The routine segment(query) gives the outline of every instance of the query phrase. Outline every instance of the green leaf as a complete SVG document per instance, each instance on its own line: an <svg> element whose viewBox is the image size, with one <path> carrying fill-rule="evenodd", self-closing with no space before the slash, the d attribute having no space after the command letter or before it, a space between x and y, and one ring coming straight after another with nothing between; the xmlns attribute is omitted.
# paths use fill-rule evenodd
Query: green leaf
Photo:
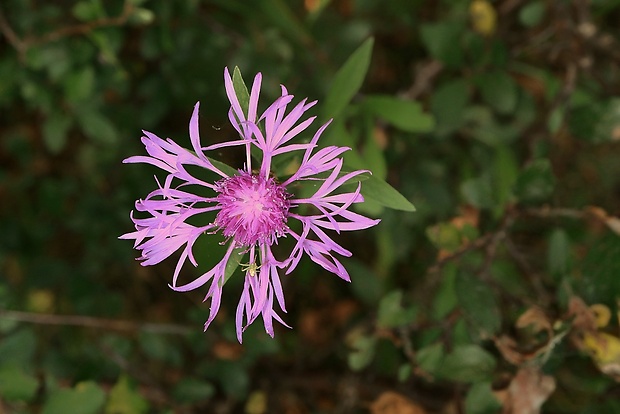
<svg viewBox="0 0 620 414"><path fill-rule="evenodd" d="M77 115L77 120L85 135L96 142L107 145L116 143L117 139L117 132L109 118L100 113L95 110L89 110L83 111L79 111Z"/></svg>
<svg viewBox="0 0 620 414"><path fill-rule="evenodd" d="M75 4L72 9L72 13L75 18L82 21L91 21L100 18L105 17L105 13L101 4L100 0L83 0Z"/></svg>
<svg viewBox="0 0 620 414"><path fill-rule="evenodd" d="M498 332L501 326L501 314L495 296L495 292L486 284L476 277L461 270L457 275L455 283L455 290L458 298L459 304L463 310L466 319L475 329L481 339L488 339Z"/></svg>
<svg viewBox="0 0 620 414"><path fill-rule="evenodd" d="M457 267L449 262L442 270L441 275L441 283L437 292L433 297L432 310L432 319L439 321L446 317L458 304L458 298L456 294L455 287L457 272Z"/></svg>
<svg viewBox="0 0 620 414"><path fill-rule="evenodd" d="M366 367L371 363L374 356L376 341L376 337L360 335L354 340L353 345L354 350L348 356L348 364L351 370L355 371L359 371Z"/></svg>
<svg viewBox="0 0 620 414"><path fill-rule="evenodd" d="M588 303L595 303L599 302L614 303L616 300L620 291L620 259L620 237L611 232L607 232L604 236L596 239L590 248L583 262L583 266L581 272L583 279L579 281L579 293L584 299L588 299Z"/></svg>
<svg viewBox="0 0 620 414"><path fill-rule="evenodd" d="M433 225L426 228L426 236L436 248L450 252L455 251L461 244L462 236L461 238L461 233L457 227L450 223L446 222Z"/></svg>
<svg viewBox="0 0 620 414"><path fill-rule="evenodd" d="M250 384L249 376L246 370L242 365L235 361L220 361L218 365L218 379L220 380L225 393L230 396L239 399L244 398L247 394Z"/></svg>
<svg viewBox="0 0 620 414"><path fill-rule="evenodd" d="M39 386L39 383L36 377L28 374L21 368L17 366L3 366L0 370L0 395L4 401L30 401L34 397Z"/></svg>
<svg viewBox="0 0 620 414"><path fill-rule="evenodd" d="M397 375L399 382L404 382L408 380L411 376L412 372L412 367L410 363L404 363L399 367Z"/></svg>
<svg viewBox="0 0 620 414"><path fill-rule="evenodd" d="M440 368L438 374L442 378L465 383L473 383L488 380L490 379L495 368L496 362L493 356L488 352L476 345L470 344L466 345L457 345L450 354L446 355Z"/></svg>
<svg viewBox="0 0 620 414"><path fill-rule="evenodd" d="M432 375L436 375L436 374L441 367L444 356L444 352L443 347L441 343L435 343L428 346L422 348L417 351L415 355L417 364L421 369L427 372Z"/></svg>
<svg viewBox="0 0 620 414"><path fill-rule="evenodd" d="M362 85L369 67L374 42L374 38L371 37L364 42L347 60L334 76L329 92L324 101L321 114L321 119L326 120L330 118L337 118L359 90Z"/></svg>
<svg viewBox="0 0 620 414"><path fill-rule="evenodd" d="M217 168L221 170L224 173L230 176L231 176L235 175L239 173L238 170L222 162L209 157L207 157L212 164Z"/></svg>
<svg viewBox="0 0 620 414"><path fill-rule="evenodd" d="M515 110L518 99L518 90L516 82L504 71L499 70L481 74L476 77L476 83L484 101L497 112L503 114L510 114Z"/></svg>
<svg viewBox="0 0 620 414"><path fill-rule="evenodd" d="M313 40L311 36L306 29L304 24L291 9L290 2L279 0L263 0L255 4L260 7L265 15L270 20L272 25L279 28L291 38L306 46L310 44Z"/></svg>
<svg viewBox="0 0 620 414"><path fill-rule="evenodd" d="M374 125L374 121L368 116L366 116L366 128L364 128L364 134L366 137L365 143L362 154L364 161L364 169L372 171L372 175L379 177L377 178L385 179L388 168L386 158L383 150L379 144L379 138L376 134L378 133Z"/></svg>
<svg viewBox="0 0 620 414"><path fill-rule="evenodd" d="M25 366L29 365L32 361L36 348L37 339L32 330L27 328L23 328L2 339L0 342L0 365L8 365Z"/></svg>
<svg viewBox="0 0 620 414"><path fill-rule="evenodd" d="M548 116L547 121L547 127L550 133L555 134L559 132L560 129L564 123L565 115L565 109L562 105L552 110Z"/></svg>
<svg viewBox="0 0 620 414"><path fill-rule="evenodd" d="M440 85L431 97L430 107L436 121L436 133L441 136L446 135L458 129L461 125L464 119L464 111L470 99L470 89L468 83L463 79L451 80Z"/></svg>
<svg viewBox="0 0 620 414"><path fill-rule="evenodd" d="M91 98L94 89L95 79L95 74L94 70L91 66L87 66L78 71L73 72L64 78L65 79L63 84L65 97L68 101L74 104L78 104L80 102Z"/></svg>
<svg viewBox="0 0 620 414"><path fill-rule="evenodd" d="M463 196L468 203L479 208L491 208L495 206L492 182L488 174L486 174L479 177L468 179L462 183L460 189Z"/></svg>
<svg viewBox="0 0 620 414"><path fill-rule="evenodd" d="M423 43L430 54L435 58L443 62L447 66L451 68L456 68L461 65L463 58L463 48L459 41L462 37L464 26L453 22L440 22L442 23L425 24L421 26L421 35Z"/></svg>
<svg viewBox="0 0 620 414"><path fill-rule="evenodd" d="M148 357L154 360L166 362L172 365L178 366L182 360L182 356L178 347L177 347L171 342L170 338L165 336L147 332L142 332L139 337L140 347Z"/></svg>
<svg viewBox="0 0 620 414"><path fill-rule="evenodd" d="M155 13L148 9L140 7L136 7L130 17L129 22L138 25L145 25L149 24L153 22L155 18Z"/></svg>
<svg viewBox="0 0 620 414"><path fill-rule="evenodd" d="M67 141L67 133L72 124L72 118L60 112L54 112L49 116L47 117L43 125L43 138L46 148L53 154L57 154L64 149Z"/></svg>
<svg viewBox="0 0 620 414"><path fill-rule="evenodd" d="M518 178L513 191L520 201L527 204L539 203L545 201L550 197L554 190L555 180L550 163L548 159L537 159L524 168Z"/></svg>
<svg viewBox="0 0 620 414"><path fill-rule="evenodd" d="M364 303L371 306L375 306L379 301L383 292L383 284L381 279L362 262L354 258L350 258L347 262L347 268L352 276L352 282L351 287L356 297Z"/></svg>
<svg viewBox="0 0 620 414"><path fill-rule="evenodd" d="M494 162L493 186L495 191L494 197L499 205L503 205L510 200L512 194L512 190L518 176L519 170L514 151L512 151L508 146L502 145L496 148L495 154L493 162Z"/></svg>
<svg viewBox="0 0 620 414"><path fill-rule="evenodd" d="M560 228L556 228L551 234L549 238L548 257L548 267L550 274L559 280L568 273L570 253L570 244L567 232Z"/></svg>
<svg viewBox="0 0 620 414"><path fill-rule="evenodd" d="M490 382L480 382L472 385L467 394L465 401L465 414L494 414L500 411L503 404L494 396Z"/></svg>
<svg viewBox="0 0 620 414"><path fill-rule="evenodd" d="M379 304L378 310L377 321L378 326L388 328L392 328L410 324L416 318L416 310L413 306L405 308L401 305L403 292L400 290L395 290L382 298Z"/></svg>
<svg viewBox="0 0 620 414"><path fill-rule="evenodd" d="M96 414L102 409L105 402L105 393L95 382L80 382L72 389L58 389L51 392L43 407L42 414L65 414L69 413L76 414Z"/></svg>
<svg viewBox="0 0 620 414"><path fill-rule="evenodd" d="M203 402L209 400L215 393L215 387L210 382L194 378L182 378L176 385L173 390L173 394L176 401L183 404L193 404Z"/></svg>
<svg viewBox="0 0 620 414"><path fill-rule="evenodd" d="M228 261L226 264L224 276L224 285L234 273L237 268L241 263L247 251L247 247L238 247L234 248Z"/></svg>
<svg viewBox="0 0 620 414"><path fill-rule="evenodd" d="M121 375L115 385L110 391L108 400L104 412L106 414L139 414L148 412L149 408L149 405L147 401L135 388L130 382L129 378L125 375Z"/></svg>
<svg viewBox="0 0 620 414"><path fill-rule="evenodd" d="M521 8L518 15L519 21L523 26L528 27L532 27L537 26L541 22L544 17L545 12L546 8L545 2L541 1L532 1Z"/></svg>
<svg viewBox="0 0 620 414"><path fill-rule="evenodd" d="M374 176L371 176L363 182L361 191L365 198L374 201L383 206L394 209L411 212L415 211L414 205L388 183Z"/></svg>
<svg viewBox="0 0 620 414"><path fill-rule="evenodd" d="M417 102L411 101L407 101L391 96L374 95L366 98L364 104L365 108L377 116L394 126L405 131L412 132L428 132L432 130L435 125L433 117L424 113L421 105Z"/></svg>
<svg viewBox="0 0 620 414"><path fill-rule="evenodd" d="M233 85L234 90L242 110L247 119L248 114L250 97L249 94L248 89L243 79L239 67L235 66L232 77Z"/></svg>

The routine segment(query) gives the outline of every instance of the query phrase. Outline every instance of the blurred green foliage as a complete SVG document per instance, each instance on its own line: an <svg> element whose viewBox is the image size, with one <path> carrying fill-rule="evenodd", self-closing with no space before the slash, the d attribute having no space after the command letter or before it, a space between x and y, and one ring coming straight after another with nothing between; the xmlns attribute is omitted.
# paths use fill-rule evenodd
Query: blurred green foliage
<svg viewBox="0 0 620 414"><path fill-rule="evenodd" d="M359 412L386 391L397 390L431 412L491 413L526 406L529 412L586 413L617 412L620 353L618 302L620 298L620 37L620 1L496 1L258 0L252 3L229 0L3 0L0 11L0 411L26 413L269 412ZM209 144L233 138L222 79L224 66L241 68L247 82L256 71L264 74L264 103L280 95L280 82L299 98L319 99L316 112L322 122L334 117L321 142L352 147L345 157L347 166L372 170L363 185L367 200L359 209L383 220L375 229L338 239L355 254L344 262L353 277L350 286L304 261L284 282L292 330L279 329L273 341L255 324L246 331L243 347L236 343L233 317L241 278L231 277L220 315L205 334L201 328L208 310L199 293L178 295L167 288L175 263L140 268L131 245L116 238L132 228L128 215L134 201L152 189L154 168L121 166L121 159L144 152L139 139L143 128L188 146L187 125L193 104L201 100L202 137ZM231 166L240 165L238 155L224 151L213 156ZM218 259L207 244L199 252L201 263ZM518 390L528 386L538 405L526 400ZM606 323L599 322L602 308L612 315Z"/></svg>

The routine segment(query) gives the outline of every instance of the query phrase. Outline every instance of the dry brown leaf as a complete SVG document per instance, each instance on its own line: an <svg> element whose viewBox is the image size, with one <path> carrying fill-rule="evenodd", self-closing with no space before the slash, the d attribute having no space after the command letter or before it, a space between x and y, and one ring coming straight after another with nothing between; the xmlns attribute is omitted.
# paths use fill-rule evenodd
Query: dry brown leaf
<svg viewBox="0 0 620 414"><path fill-rule="evenodd" d="M512 338L506 335L501 335L503 336L493 338L495 345L500 352L503 358L508 362L514 365L519 365L532 358L536 355L527 354L520 351L517 342Z"/></svg>
<svg viewBox="0 0 620 414"><path fill-rule="evenodd" d="M479 217L480 211L476 208L472 206L467 205L459 206L460 215L455 217L450 220L450 223L454 225L457 229L463 229L467 224L477 229L479 222Z"/></svg>
<svg viewBox="0 0 620 414"><path fill-rule="evenodd" d="M553 330L551 322L544 312L539 308L535 306L532 306L525 311L517 320L514 325L518 328L525 328L531 325L535 331L539 331L544 330L548 332L551 337Z"/></svg>
<svg viewBox="0 0 620 414"><path fill-rule="evenodd" d="M596 316L590 307L578 296L574 296L570 298L568 308L568 316L572 321L572 327L578 331L593 331L597 329L597 320Z"/></svg>
<svg viewBox="0 0 620 414"><path fill-rule="evenodd" d="M507 390L504 400L503 414L538 414L542 405L555 390L555 379L550 376L543 375L538 367L529 366L520 369L510 383Z"/></svg>
<svg viewBox="0 0 620 414"><path fill-rule="evenodd" d="M494 343L506 361L514 365L520 365L535 358L548 350L548 347L552 345L554 336L553 327L551 321L541 309L537 307L530 307L519 317L515 323L515 328L524 330L531 326L532 333L531 337L536 337L536 334L542 331L546 332L546 340L541 344L539 340L534 341L524 338L518 341L506 335L494 338Z"/></svg>
<svg viewBox="0 0 620 414"><path fill-rule="evenodd" d="M460 215L453 217L449 222L450 226L458 231L460 239L460 242L458 248L463 248L473 242L469 239L461 232L467 225L477 229L479 224L479 217L480 211L474 207L469 205L463 205L459 207ZM440 261L449 257L454 253L454 249L447 250L445 249L440 249L437 256L437 260ZM440 225L433 226L434 231L440 231Z"/></svg>
<svg viewBox="0 0 620 414"><path fill-rule="evenodd" d="M423 408L404 396L395 392L387 391L381 394L370 406L370 410L371 414L426 414L426 412Z"/></svg>

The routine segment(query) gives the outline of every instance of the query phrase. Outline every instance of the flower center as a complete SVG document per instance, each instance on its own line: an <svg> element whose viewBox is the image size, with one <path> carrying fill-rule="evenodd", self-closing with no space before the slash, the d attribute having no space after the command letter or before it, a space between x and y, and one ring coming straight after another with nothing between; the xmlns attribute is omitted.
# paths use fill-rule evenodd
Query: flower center
<svg viewBox="0 0 620 414"><path fill-rule="evenodd" d="M214 224L222 230L225 237L233 237L237 245L251 246L257 242L266 243L270 245L287 231L286 223L290 204L288 200L290 196L283 187L272 178L266 179L261 176L255 175L245 172L239 172L241 174L222 179L216 183L217 199L220 209L216 217Z"/></svg>

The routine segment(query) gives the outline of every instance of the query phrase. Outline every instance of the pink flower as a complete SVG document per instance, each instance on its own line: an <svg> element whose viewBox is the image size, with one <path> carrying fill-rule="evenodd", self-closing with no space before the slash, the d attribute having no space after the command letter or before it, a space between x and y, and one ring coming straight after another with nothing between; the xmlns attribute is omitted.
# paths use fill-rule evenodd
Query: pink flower
<svg viewBox="0 0 620 414"><path fill-rule="evenodd" d="M288 327L275 310L275 301L279 310L286 311L280 275L283 270L287 275L295 269L304 253L314 262L345 280L350 281L347 271L333 253L347 257L352 254L333 240L328 233L363 229L376 225L380 220L371 219L349 210L351 204L363 202L359 182L354 192L343 192L341 185L366 171L342 172L343 161L340 155L350 148L333 146L317 149L317 141L330 122L320 127L309 143L290 143L293 139L308 128L317 117L302 118L308 109L317 103L303 100L286 113L293 98L282 85L282 95L259 116L257 111L262 77L259 72L254 79L246 115L235 93L231 76L225 68L225 87L231 106L228 118L240 135L240 139L204 147L200 143L198 120L199 102L195 106L189 125L189 133L193 151L181 147L170 139L164 140L148 131L142 139L149 156L132 156L124 163L149 163L167 172L164 182L157 181L158 188L136 203L136 211L147 213L145 218L137 218L131 214L136 230L119 238L135 240L134 247L141 252L141 265L154 265L182 249L170 286L175 291L188 291L210 284L204 300L211 299L210 315L205 324L205 331L218 313L221 301L226 265L234 254L248 254L248 263L241 265L244 276L244 285L236 314L237 337L241 343L243 330L261 315L267 333L273 337L273 319ZM187 260L197 266L192 250L198 237L218 232L224 236L228 247L221 261L210 270L187 284L178 284L179 271ZM205 153L227 146L245 146L246 164L233 175L227 174L212 163ZM295 151L304 153L297 172L282 182L272 175L272 162L276 156ZM296 242L290 254L282 260L277 260L271 247L281 238L290 235ZM315 180L318 188L308 197L297 197L292 185L307 180ZM204 168L222 177L214 182L201 180L187 170L188 166ZM188 219L209 212L216 213L214 222L201 226L190 224ZM260 169L252 170L251 147L257 147L262 155ZM209 196L195 194L189 190L197 186L209 189ZM290 224L294 219L301 224L299 232L292 230ZM313 210L311 216L302 213Z"/></svg>

